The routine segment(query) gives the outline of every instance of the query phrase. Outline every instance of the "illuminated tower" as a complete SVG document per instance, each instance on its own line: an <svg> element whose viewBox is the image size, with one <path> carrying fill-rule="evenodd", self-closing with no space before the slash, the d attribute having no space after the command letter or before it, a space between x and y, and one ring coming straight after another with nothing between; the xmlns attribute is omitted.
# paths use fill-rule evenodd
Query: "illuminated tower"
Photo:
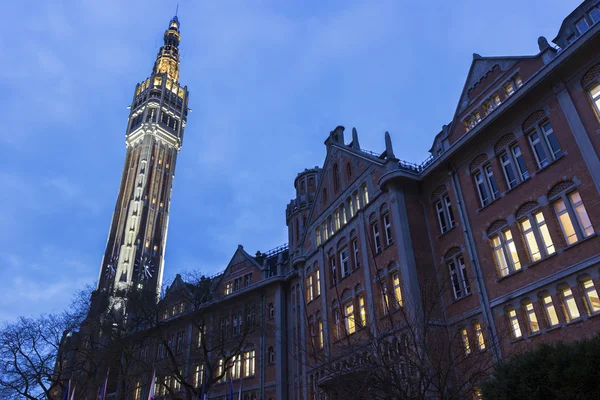
<svg viewBox="0 0 600 400"><path fill-rule="evenodd" d="M150 77L137 85L131 106L126 133L126 157L118 196L112 219L105 252L102 262L98 285L98 290L112 296L130 288L138 290L152 291L158 299L162 282L165 249L168 227L171 194L177 156L182 144L188 109L188 90L179 84L179 46L180 41L179 22L175 15L164 34L164 45L160 48Z"/></svg>

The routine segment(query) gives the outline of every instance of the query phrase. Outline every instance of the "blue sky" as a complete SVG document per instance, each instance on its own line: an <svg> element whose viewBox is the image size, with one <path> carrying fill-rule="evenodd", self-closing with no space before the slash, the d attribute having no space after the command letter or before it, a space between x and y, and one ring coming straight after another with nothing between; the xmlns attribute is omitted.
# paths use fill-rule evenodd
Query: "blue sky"
<svg viewBox="0 0 600 400"><path fill-rule="evenodd" d="M436 1L424 2L413 0L250 1L236 0L204 1L180 0L182 42L181 82L190 89L190 113L183 147L179 156L173 193L165 271L167 281L180 271L199 270L209 274L223 270L239 243L250 253L265 251L286 242L285 206L294 195L293 179L302 169L322 164L325 151L323 142L334 126L357 127L362 148L382 151L384 131L390 131L397 157L420 163L443 124L450 122L474 52L484 56L537 54L537 36L554 38L563 19L580 3L575 0ZM22 1L5 3L0 18L0 52L4 59L0 72L2 123L0 145L0 321L64 309L74 291L97 280L125 154L124 129L135 84L148 76L177 1L151 0Z"/></svg>

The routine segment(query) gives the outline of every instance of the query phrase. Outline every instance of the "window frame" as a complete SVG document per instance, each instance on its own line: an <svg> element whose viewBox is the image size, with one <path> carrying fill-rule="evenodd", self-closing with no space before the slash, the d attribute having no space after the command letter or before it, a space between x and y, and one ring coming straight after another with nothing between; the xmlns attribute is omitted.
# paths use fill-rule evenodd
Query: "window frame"
<svg viewBox="0 0 600 400"><path fill-rule="evenodd" d="M555 254L556 250L544 216L542 210L538 207L519 219L518 223L531 263L542 260L551 255ZM537 249L538 258L536 258L533 246L534 244ZM550 244L546 243L544 232L547 234ZM537 216L541 216L542 220L540 223ZM524 227L526 223L529 224L529 228Z"/></svg>
<svg viewBox="0 0 600 400"><path fill-rule="evenodd" d="M461 299L471 294L470 280L469 282L463 255L459 253L450 258L446 261L449 271L455 301ZM458 286L458 291L456 287L456 286Z"/></svg>
<svg viewBox="0 0 600 400"><path fill-rule="evenodd" d="M403 300L401 282L400 277L400 273L395 271L392 275L392 285L395 304L396 308L399 308L403 306Z"/></svg>
<svg viewBox="0 0 600 400"><path fill-rule="evenodd" d="M585 300L587 311L589 315L594 315L600 313L600 299L599 295L592 278L588 276L580 280L580 288L582 293ZM596 299L592 299L593 296Z"/></svg>
<svg viewBox="0 0 600 400"><path fill-rule="evenodd" d="M580 193L578 189L569 188L569 189L556 196L550 200L558 223L560 227L567 246L573 245L593 235L595 232L594 228L586 208ZM574 233L572 235L568 235L564 225L565 220L560 217L566 215ZM584 213L590 225L586 227L583 225L581 213ZM573 197L576 194L579 198L579 202L574 202ZM561 202L564 208L559 211L558 206ZM572 237L576 239L572 242L568 239Z"/></svg>
<svg viewBox="0 0 600 400"><path fill-rule="evenodd" d="M472 171L472 175L475 182L476 189L480 202L481 208L484 208L499 198L500 194L498 186L494 176L494 172L490 162L488 161L479 166L476 170Z"/></svg>
<svg viewBox="0 0 600 400"><path fill-rule="evenodd" d="M374 241L375 249L376 254L377 254L381 253L382 249L383 249L381 244L379 228L378 224L379 222L378 221L374 221L371 225L372 225L373 241Z"/></svg>
<svg viewBox="0 0 600 400"><path fill-rule="evenodd" d="M494 232L490 236L491 245L496 263L498 275L502 278L510 275L522 269L522 267L516 248L510 227L506 226ZM504 268L501 267L501 261L499 258L500 251L503 256L504 264L508 267ZM498 238L498 244L495 243L494 238ZM512 256L516 254L516 261ZM507 238L507 233L510 234L510 238ZM505 269L507 273L502 273Z"/></svg>
<svg viewBox="0 0 600 400"><path fill-rule="evenodd" d="M537 164L540 170L546 167L563 156L563 152L555 132L548 118L545 118L536 123L526 134ZM538 143L542 147L538 148L544 151L545 159L541 160L537 145ZM552 141L554 140L558 148L557 150L553 148ZM534 135L538 135L536 139L532 139ZM550 127L547 130L546 127Z"/></svg>
<svg viewBox="0 0 600 400"><path fill-rule="evenodd" d="M393 237L391 225L391 219L390 214L391 213L387 212L382 217L384 228L386 239L386 246L392 245L393 241Z"/></svg>
<svg viewBox="0 0 600 400"><path fill-rule="evenodd" d="M522 305L524 308L524 313L527 318L527 324L528 332L530 335L540 332L540 326L538 318L536 313L534 304L530 301L525 301Z"/></svg>
<svg viewBox="0 0 600 400"><path fill-rule="evenodd" d="M356 331L356 323L354 314L355 314L353 301L352 300L343 304L343 311L344 325L345 331L347 335L353 335Z"/></svg>
<svg viewBox="0 0 600 400"><path fill-rule="evenodd" d="M483 330L480 323L478 321L473 324L473 326L475 333L476 341L479 351L485 351L486 349L485 338L483 332Z"/></svg>
<svg viewBox="0 0 600 400"><path fill-rule="evenodd" d="M561 303L566 322L568 323L579 320L581 317L581 313L574 294L572 288L568 286L559 287L559 291L561 298L562 302Z"/></svg>
<svg viewBox="0 0 600 400"><path fill-rule="evenodd" d="M540 296L540 300L544 309L544 311L548 328L552 328L560 324L560 321L558 317L558 314L554 305L552 297L549 293L545 293Z"/></svg>
<svg viewBox="0 0 600 400"><path fill-rule="evenodd" d="M518 318L518 314L514 308L511 308L507 310L507 316L508 320L512 338L515 340L522 339L523 335Z"/></svg>
<svg viewBox="0 0 600 400"><path fill-rule="evenodd" d="M344 247L339 251L340 263L340 279L342 279L351 274L350 258L348 245ZM345 253L345 258L344 256Z"/></svg>

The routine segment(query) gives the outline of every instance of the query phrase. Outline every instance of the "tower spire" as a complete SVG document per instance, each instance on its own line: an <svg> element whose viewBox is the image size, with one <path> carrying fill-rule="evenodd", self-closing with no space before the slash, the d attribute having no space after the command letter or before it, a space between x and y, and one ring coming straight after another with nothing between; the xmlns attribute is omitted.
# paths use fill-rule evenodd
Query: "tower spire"
<svg viewBox="0 0 600 400"><path fill-rule="evenodd" d="M164 34L164 43L159 50L154 66L153 71L153 75L166 74L168 79L170 79L175 82L179 82L179 51L178 47L180 42L180 33L179 29L180 25L177 15L178 9L178 4L175 15L171 20L168 27Z"/></svg>

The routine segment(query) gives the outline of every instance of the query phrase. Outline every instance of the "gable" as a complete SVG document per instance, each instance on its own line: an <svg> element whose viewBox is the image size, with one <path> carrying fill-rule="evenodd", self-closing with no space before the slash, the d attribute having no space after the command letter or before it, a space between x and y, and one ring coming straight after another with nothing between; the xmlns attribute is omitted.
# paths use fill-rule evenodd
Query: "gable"
<svg viewBox="0 0 600 400"><path fill-rule="evenodd" d="M215 286L215 290L218 297L222 296L224 293L225 285L233 280L241 277L243 278L250 273L251 277L251 282L254 283L259 281L261 277L261 267L252 256L249 255L243 248L243 246L239 245L236 251L233 255L228 265L219 278Z"/></svg>
<svg viewBox="0 0 600 400"><path fill-rule="evenodd" d="M482 57L475 54L474 59L469 70L462 93L461 94L455 115L461 114L471 103L477 95L492 85L495 79L491 79L485 82L485 78L491 73L497 70L496 74L499 76L514 66L518 61L519 57ZM482 85L478 89L476 94L474 90L480 84Z"/></svg>

